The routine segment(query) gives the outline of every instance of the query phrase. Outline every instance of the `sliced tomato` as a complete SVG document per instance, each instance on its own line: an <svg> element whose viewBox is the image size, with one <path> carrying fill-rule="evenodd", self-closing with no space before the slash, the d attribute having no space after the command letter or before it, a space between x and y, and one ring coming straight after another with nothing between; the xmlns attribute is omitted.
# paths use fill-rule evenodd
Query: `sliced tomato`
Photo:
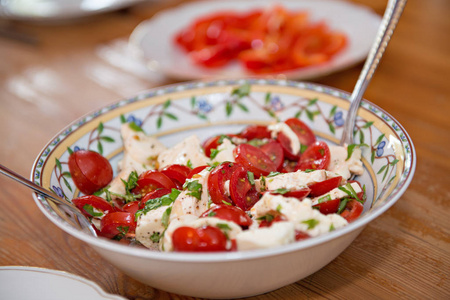
<svg viewBox="0 0 450 300"><path fill-rule="evenodd" d="M356 220L361 214L363 210L363 205L359 202L356 200L352 200L347 203L347 204L344 210L340 215L344 218L350 223Z"/></svg>
<svg viewBox="0 0 450 300"><path fill-rule="evenodd" d="M330 151L328 146L325 142L321 141L317 141L309 146L301 156L298 165L298 170L314 170L325 169L329 166L331 156Z"/></svg>
<svg viewBox="0 0 450 300"><path fill-rule="evenodd" d="M243 210L238 207L229 205L216 205L203 213L200 217L214 217L225 220L233 222L244 228L248 228L252 224L252 220Z"/></svg>
<svg viewBox="0 0 450 300"><path fill-rule="evenodd" d="M304 232L297 230L295 232L295 240L298 241L307 239L311 237L310 235Z"/></svg>
<svg viewBox="0 0 450 300"><path fill-rule="evenodd" d="M126 204L122 207L122 211L131 213L134 217L136 213L140 208L140 201L133 201Z"/></svg>
<svg viewBox="0 0 450 300"><path fill-rule="evenodd" d="M128 234L134 234L136 227L135 217L132 213L126 212L113 212L105 215L101 220L100 231L102 236L109 238L113 238L119 236L124 236Z"/></svg>
<svg viewBox="0 0 450 300"><path fill-rule="evenodd" d="M225 187L225 183L230 179L233 173L237 168L242 168L239 164L228 162L224 162L215 168L211 171L208 177L208 189L212 202L218 205L224 204L224 202L232 204L233 201Z"/></svg>
<svg viewBox="0 0 450 300"><path fill-rule="evenodd" d="M113 208L113 206L103 198L93 195L86 195L73 199L72 202L82 213L88 217L95 217L96 211L100 211L99 214L106 214L110 212L116 211L116 208Z"/></svg>
<svg viewBox="0 0 450 300"><path fill-rule="evenodd" d="M72 153L69 157L68 164L70 173L74 183L81 192L85 194L91 194L107 186L111 181L113 177L113 171L111 165L107 159L100 154L96 152L88 150L80 150Z"/></svg>
<svg viewBox="0 0 450 300"><path fill-rule="evenodd" d="M288 173L297 171L298 167L298 161L293 161L286 159L285 160L283 163L283 165L281 171L283 173Z"/></svg>
<svg viewBox="0 0 450 300"><path fill-rule="evenodd" d="M336 213L338 210L340 203L340 199L332 199L334 200L330 200L318 203L319 204L314 205L314 207L317 207L322 214L327 214Z"/></svg>
<svg viewBox="0 0 450 300"><path fill-rule="evenodd" d="M245 211L249 210L259 199L259 193L256 191L255 186L250 183L247 171L241 165L239 168L235 169L231 176L230 181L230 192L231 198L235 204L235 205Z"/></svg>
<svg viewBox="0 0 450 300"><path fill-rule="evenodd" d="M279 132L277 136L277 141L280 145L282 148L285 158L290 159L288 160L293 160L297 161L300 157L300 153L294 153L294 152L291 146L291 141L283 132Z"/></svg>
<svg viewBox="0 0 450 300"><path fill-rule="evenodd" d="M313 197L316 197L324 194L339 186L341 186L340 185L342 181L342 176L337 176L325 180L320 182L319 182L309 185L310 190L311 188L311 193L309 194Z"/></svg>
<svg viewBox="0 0 450 300"><path fill-rule="evenodd" d="M290 118L285 121L285 122L294 132L297 136L301 144L301 145L305 145L308 146L312 144L316 141L316 138L313 132L307 124L296 118Z"/></svg>
<svg viewBox="0 0 450 300"><path fill-rule="evenodd" d="M258 148L248 144L240 144L234 149L234 153L236 161L242 165L245 169L253 173L256 178L258 178L263 175L264 176L268 175L271 172L275 172L277 169L275 163L271 160L269 156L265 154L262 150Z"/></svg>
<svg viewBox="0 0 450 300"><path fill-rule="evenodd" d="M137 181L137 185L132 191L132 193L137 195L139 194L144 195L159 188L168 189L176 188L176 186L172 180L167 176L161 172L153 170L150 170L145 172L140 175Z"/></svg>
<svg viewBox="0 0 450 300"><path fill-rule="evenodd" d="M199 173L204 170L204 169L208 167L208 165L203 165L205 166L199 166L195 168L190 171L187 177L189 179L193 178L194 175Z"/></svg>
<svg viewBox="0 0 450 300"><path fill-rule="evenodd" d="M285 197L293 197L299 199L297 200L302 200L307 197L310 193L310 188L306 187L301 189L296 190L292 190L284 194Z"/></svg>
<svg viewBox="0 0 450 300"><path fill-rule="evenodd" d="M250 141L250 140L257 139L263 139L267 138L267 139L271 138L271 133L268 129L267 126L261 125L250 125L245 128L239 135L243 138L244 138Z"/></svg>
<svg viewBox="0 0 450 300"><path fill-rule="evenodd" d="M217 149L218 147L222 142L224 138L227 138L238 137L238 135L230 134L226 134L228 135L220 135L208 138L202 145L206 156L210 157L212 148L213 149Z"/></svg>
<svg viewBox="0 0 450 300"><path fill-rule="evenodd" d="M166 167L159 171L171 179L177 187L177 189L181 189L191 170L190 168L184 165L177 164L173 164L173 165L166 166Z"/></svg>
<svg viewBox="0 0 450 300"><path fill-rule="evenodd" d="M211 226L207 226L199 228L194 228L186 226L181 226L174 230L172 235L172 239L174 251L185 252L207 252L226 251L227 239L226 235L222 232L219 228Z"/></svg>
<svg viewBox="0 0 450 300"><path fill-rule="evenodd" d="M282 146L276 141L274 140L270 140L269 142L261 146L260 149L271 159L275 166L277 171L280 171L282 167L284 159L284 155Z"/></svg>
<svg viewBox="0 0 450 300"><path fill-rule="evenodd" d="M171 189L158 189L156 190L155 190L146 194L145 195L143 198L141 198L139 206L141 209L144 208L146 202L152 199L160 198L161 197L167 194L169 194L171 193Z"/></svg>

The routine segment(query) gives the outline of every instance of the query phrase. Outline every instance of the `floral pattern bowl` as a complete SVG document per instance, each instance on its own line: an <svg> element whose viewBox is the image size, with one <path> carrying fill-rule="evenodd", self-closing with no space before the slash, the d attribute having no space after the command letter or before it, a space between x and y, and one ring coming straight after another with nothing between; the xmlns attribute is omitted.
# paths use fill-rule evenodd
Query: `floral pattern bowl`
<svg viewBox="0 0 450 300"><path fill-rule="evenodd" d="M235 252L201 254L156 252L141 248L128 246L107 239L93 237L71 226L66 221L68 217L59 208L38 195L34 195L37 205L46 216L61 229L90 245L109 262L130 276L153 287L174 293L197 297L214 298L235 298L255 295L271 291L299 280L317 271L330 262L349 246L367 224L379 216L395 203L405 191L412 180L416 163L415 149L406 131L391 115L369 101L364 100L359 111L354 133L356 143L363 144L362 150L365 173L357 179L366 186L367 198L362 216L347 226L324 235L284 246L269 249ZM97 151L107 157L115 169L122 156L123 147L120 135L121 123L132 121L141 126L146 133L156 136L167 146L172 146L186 136L196 134L202 139L222 133L238 132L248 124L267 124L292 117L300 118L310 126L319 139L338 144L343 129L343 125L349 105L349 94L329 87L309 83L279 80L255 79L200 81L162 87L143 92L134 97L104 107L77 120L61 131L39 154L34 164L31 177L32 181L69 200L80 195L69 175L67 162L70 150L85 149Z"/></svg>

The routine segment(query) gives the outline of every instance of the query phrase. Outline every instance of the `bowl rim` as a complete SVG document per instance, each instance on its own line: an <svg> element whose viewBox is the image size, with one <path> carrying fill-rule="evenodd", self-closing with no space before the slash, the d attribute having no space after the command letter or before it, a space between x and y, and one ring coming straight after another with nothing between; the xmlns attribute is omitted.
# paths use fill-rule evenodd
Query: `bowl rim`
<svg viewBox="0 0 450 300"><path fill-rule="evenodd" d="M32 194L36 204L45 216L58 227L67 233L85 242L91 246L116 253L129 255L135 257L174 262L210 263L259 259L267 257L281 255L315 247L351 233L359 229L361 230L370 222L377 218L395 204L404 193L413 179L416 167L416 153L414 145L409 135L403 126L388 112L364 98L363 103L368 104L381 112L400 128L410 146L410 165L409 174L403 182L402 186L396 190L395 195L380 206L372 209L370 213L366 213L355 221L342 228L313 238L277 247L244 251L208 253L193 253L153 251L149 249L120 244L105 238L92 236L57 220L46 210L41 201L48 201L43 197L33 191ZM194 85L197 89L199 84L206 84L201 86L206 88L210 84L224 82L228 85L235 85L244 82L252 84L255 79L257 84L262 80L265 85L278 85L282 83L287 86L294 86L298 88L298 84L303 84L303 89L312 87L315 92L319 89L326 89L340 93L334 96L349 102L350 93L330 86L303 81L251 78L231 80L196 80L160 86L145 90L138 93L133 97L129 97L126 99L140 99L143 95L163 89L170 89L176 87ZM76 119L55 134L39 153L36 158L31 169L30 180L34 181L34 175L39 159L47 148L52 144L55 139L82 119L100 112L125 100L121 99L87 113Z"/></svg>

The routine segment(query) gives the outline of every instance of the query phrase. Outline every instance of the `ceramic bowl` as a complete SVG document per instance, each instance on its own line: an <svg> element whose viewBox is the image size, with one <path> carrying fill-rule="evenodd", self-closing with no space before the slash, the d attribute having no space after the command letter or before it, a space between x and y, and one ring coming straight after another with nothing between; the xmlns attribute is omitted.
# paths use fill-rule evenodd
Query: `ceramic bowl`
<svg viewBox="0 0 450 300"><path fill-rule="evenodd" d="M189 296L209 298L233 298L250 296L268 292L300 280L324 267L349 246L367 224L382 214L398 200L410 184L415 170L416 158L413 144L404 128L387 112L367 100L363 102L359 110L355 131L355 142L368 145L362 148L365 173L357 179L366 186L368 199L361 217L347 226L324 235L284 246L269 249L235 252L203 254L157 252L124 245L109 240L93 237L72 227L65 221L67 216L40 196L34 195L35 201L46 217L67 233L87 243L109 262L128 275L157 289ZM140 125L147 133L158 137L167 146L172 146L186 136L196 134L202 139L221 133L237 132L249 124L268 124L276 119L283 120L295 116L306 122L320 139L338 144L349 105L349 94L340 90L309 83L277 80L244 79L238 80L203 81L166 86L143 92L134 97L109 105L82 117L65 128L51 140L38 156L34 164L31 177L32 181L69 200L80 195L68 174L68 149L90 149L101 153L110 160L115 169L123 151L119 128L122 122L133 121ZM238 99L232 92L238 88L249 93Z"/></svg>

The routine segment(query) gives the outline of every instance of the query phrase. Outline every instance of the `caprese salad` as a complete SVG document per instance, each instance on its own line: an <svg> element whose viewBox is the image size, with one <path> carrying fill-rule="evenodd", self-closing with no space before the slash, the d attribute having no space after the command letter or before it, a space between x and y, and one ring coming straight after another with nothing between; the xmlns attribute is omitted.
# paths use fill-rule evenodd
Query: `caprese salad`
<svg viewBox="0 0 450 300"><path fill-rule="evenodd" d="M240 132L213 136L202 142L193 134L169 149L157 139L145 133L133 123L123 123L121 130L124 147L124 155L118 166L117 176L113 178L113 170L107 159L96 152L85 150L73 151L69 158L69 169L75 184L84 195L71 201L92 221L100 236L157 250L191 252L238 251L274 247L321 235L345 226L360 216L366 196L365 189L359 182L351 180L353 175L361 175L364 171L359 147L354 145L340 146L329 145L318 139L307 125L296 117L270 125L250 125Z"/></svg>

